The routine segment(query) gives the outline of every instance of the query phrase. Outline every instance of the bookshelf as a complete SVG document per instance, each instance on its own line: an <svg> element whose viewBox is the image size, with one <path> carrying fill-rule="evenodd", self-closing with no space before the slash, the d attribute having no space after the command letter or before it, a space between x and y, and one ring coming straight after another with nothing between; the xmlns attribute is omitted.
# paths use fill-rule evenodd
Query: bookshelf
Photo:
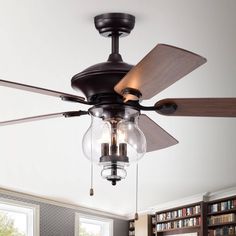
<svg viewBox="0 0 236 236"><path fill-rule="evenodd" d="M236 236L236 196L231 196L231 197L219 199L213 201L203 202L199 202L177 207L157 212L155 214L149 215L140 216L139 221L129 220L129 236L138 236L142 235L155 236L163 236L180 234L195 233L199 236Z"/></svg>
<svg viewBox="0 0 236 236"><path fill-rule="evenodd" d="M220 199L213 201L208 202L207 213L208 236L227 236L231 235L236 236L236 196Z"/></svg>
<svg viewBox="0 0 236 236"><path fill-rule="evenodd" d="M133 219L131 220L129 220L129 234L127 235L131 236L135 236L135 220Z"/></svg>
<svg viewBox="0 0 236 236"><path fill-rule="evenodd" d="M156 236L161 236L173 234L186 233L192 233L197 232L199 236L205 236L206 229L206 225L203 220L206 216L205 217L206 211L206 206L204 202L199 202L197 203L191 204L178 207L162 211L156 213Z"/></svg>
<svg viewBox="0 0 236 236"><path fill-rule="evenodd" d="M148 236L156 236L156 215L154 214L150 215L148 215Z"/></svg>

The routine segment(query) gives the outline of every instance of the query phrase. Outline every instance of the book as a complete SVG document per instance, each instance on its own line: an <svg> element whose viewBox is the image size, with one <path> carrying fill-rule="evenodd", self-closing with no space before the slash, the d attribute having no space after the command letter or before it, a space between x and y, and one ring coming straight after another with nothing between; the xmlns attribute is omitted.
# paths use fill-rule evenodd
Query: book
<svg viewBox="0 0 236 236"><path fill-rule="evenodd" d="M212 216L208 218L208 221L209 225L215 225L224 223L235 222L236 220L236 214L232 213L230 214L225 214L216 216Z"/></svg>

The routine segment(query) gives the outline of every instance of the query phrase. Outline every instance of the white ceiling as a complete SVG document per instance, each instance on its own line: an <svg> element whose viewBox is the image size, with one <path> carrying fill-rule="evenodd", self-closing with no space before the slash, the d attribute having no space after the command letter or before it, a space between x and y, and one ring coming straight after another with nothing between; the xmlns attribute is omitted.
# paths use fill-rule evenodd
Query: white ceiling
<svg viewBox="0 0 236 236"><path fill-rule="evenodd" d="M121 53L125 61L135 64L158 43L165 43L184 48L202 55L208 59L207 63L145 104L149 105L160 99L170 97L236 97L236 0L206 0L152 0L146 1L122 0L118 1L104 0L97 1L67 0L21 0L0 0L0 79L16 81L66 92L75 93L70 86L70 78L90 65L107 60L110 48L110 41L98 35L93 25L93 15L108 12L127 12L137 16L135 29L129 37L121 39ZM81 147L82 137L90 123L88 117L67 119L54 119L0 128L0 162L0 186L57 200L103 210L123 215L134 211L135 183L133 166L128 169L128 177L114 188L108 182L100 178L100 168L95 169L95 197L89 197L89 162L84 158ZM151 118L179 140L180 144L167 149L146 154L140 164L140 184L139 209L143 210L154 205L203 192L209 192L236 185L236 144L236 118L204 118L164 117L154 113L148 113ZM84 106L63 102L55 98L0 87L0 120L11 119L34 115L84 108Z"/></svg>

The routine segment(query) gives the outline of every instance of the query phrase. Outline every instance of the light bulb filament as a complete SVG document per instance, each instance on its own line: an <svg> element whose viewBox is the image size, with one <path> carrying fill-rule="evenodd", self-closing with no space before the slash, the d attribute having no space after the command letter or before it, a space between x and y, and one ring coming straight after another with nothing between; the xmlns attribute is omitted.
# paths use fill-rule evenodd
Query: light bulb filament
<svg viewBox="0 0 236 236"><path fill-rule="evenodd" d="M110 149L111 155L117 155L118 148L117 145L117 121L113 120L111 122L111 144Z"/></svg>

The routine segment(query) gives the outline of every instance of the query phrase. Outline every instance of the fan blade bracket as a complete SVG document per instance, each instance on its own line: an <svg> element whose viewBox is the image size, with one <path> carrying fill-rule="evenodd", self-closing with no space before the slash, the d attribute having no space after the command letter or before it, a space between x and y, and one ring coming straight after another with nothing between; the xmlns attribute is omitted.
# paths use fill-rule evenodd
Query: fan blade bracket
<svg viewBox="0 0 236 236"><path fill-rule="evenodd" d="M87 115L89 113L87 111L83 111L79 110L81 111L72 111L63 113L64 117L66 118L75 117L83 115Z"/></svg>
<svg viewBox="0 0 236 236"><path fill-rule="evenodd" d="M87 105L93 105L89 102L85 101L85 100L84 98L69 96L62 95L61 97L60 95L61 100L64 101L72 102L76 102Z"/></svg>
<svg viewBox="0 0 236 236"><path fill-rule="evenodd" d="M157 114L158 113L164 115L176 116L180 116L205 117L236 117L236 98L232 98L228 97L230 98L171 98L165 99L158 101L155 105ZM176 108L175 112L171 113L166 113L165 109L161 108L166 106L166 104L176 104Z"/></svg>
<svg viewBox="0 0 236 236"><path fill-rule="evenodd" d="M127 88L122 89L121 94L123 97L125 102L130 101L139 101L141 99L142 95L142 93L137 89L129 87L125 87Z"/></svg>
<svg viewBox="0 0 236 236"><path fill-rule="evenodd" d="M156 102L158 103L155 104L156 110L156 112L160 113L158 114L166 115L170 115L176 112L177 108L178 108L177 104L171 101L167 101L163 103Z"/></svg>

